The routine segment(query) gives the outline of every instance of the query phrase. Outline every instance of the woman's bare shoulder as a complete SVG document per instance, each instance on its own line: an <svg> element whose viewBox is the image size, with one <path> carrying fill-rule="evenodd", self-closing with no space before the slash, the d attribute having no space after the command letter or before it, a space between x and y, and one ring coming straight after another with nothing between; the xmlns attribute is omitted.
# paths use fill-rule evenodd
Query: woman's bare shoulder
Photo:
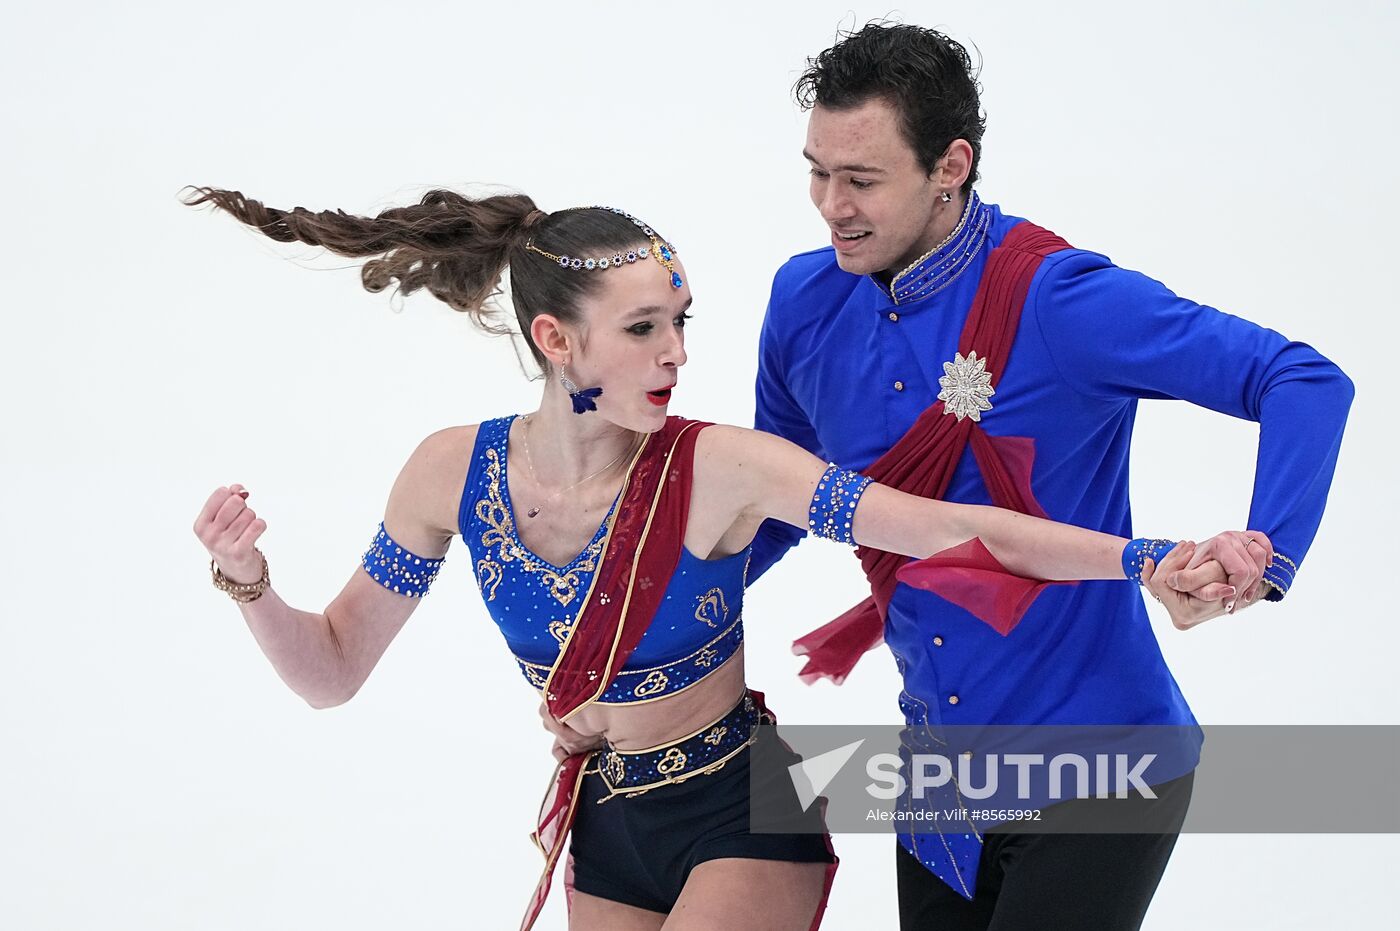
<svg viewBox="0 0 1400 931"><path fill-rule="evenodd" d="M717 425L703 430L696 444L696 481L701 486L722 485L727 501L751 517L774 518L802 527L811 495L825 464L810 452L781 437L761 431L738 427Z"/></svg>
<svg viewBox="0 0 1400 931"><path fill-rule="evenodd" d="M784 442L777 437L747 428L725 424L712 424L702 431L696 441L695 452L696 478L701 481L716 481L736 492L746 489L751 491L757 476L764 472L772 455L772 444Z"/></svg>
<svg viewBox="0 0 1400 931"><path fill-rule="evenodd" d="M478 431L478 423L447 427L433 432L420 441L403 466L391 492L386 515L401 514L406 522L423 528L443 541L457 534L457 515Z"/></svg>
<svg viewBox="0 0 1400 931"><path fill-rule="evenodd" d="M428 464L434 466L442 466L447 463L443 460L464 455L469 456L476 439L480 424L468 424L445 427L430 434L419 443L410 460L421 457Z"/></svg>
<svg viewBox="0 0 1400 931"><path fill-rule="evenodd" d="M723 469L736 469L760 459L765 460L781 455L792 444L780 437L758 430L732 425L715 423L702 431L696 442L697 461L708 460L711 466Z"/></svg>

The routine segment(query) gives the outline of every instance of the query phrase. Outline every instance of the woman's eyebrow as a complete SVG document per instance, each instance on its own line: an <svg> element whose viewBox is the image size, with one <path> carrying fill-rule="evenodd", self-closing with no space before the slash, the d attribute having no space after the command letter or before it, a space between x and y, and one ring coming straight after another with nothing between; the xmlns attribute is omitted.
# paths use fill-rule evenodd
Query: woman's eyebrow
<svg viewBox="0 0 1400 931"><path fill-rule="evenodd" d="M629 320L644 317L652 314L667 312L667 308L660 305L648 305L631 310L624 319ZM693 303L693 296L686 301L680 310L683 312L689 309Z"/></svg>

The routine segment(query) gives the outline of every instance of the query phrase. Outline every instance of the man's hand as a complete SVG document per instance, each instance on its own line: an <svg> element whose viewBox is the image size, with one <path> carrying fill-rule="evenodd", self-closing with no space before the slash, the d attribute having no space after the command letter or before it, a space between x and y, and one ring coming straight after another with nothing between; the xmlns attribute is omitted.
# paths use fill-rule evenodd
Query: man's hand
<svg viewBox="0 0 1400 931"><path fill-rule="evenodd" d="M569 756L600 748L604 745L603 735L599 734L587 734L579 731L570 725L559 721L550 714L547 703L542 702L539 709L543 727L556 738L551 752L557 761L562 761Z"/></svg>
<svg viewBox="0 0 1400 931"><path fill-rule="evenodd" d="M1174 626L1183 631L1227 612L1227 604L1233 605L1237 591L1232 586L1218 582L1207 583L1201 590L1215 586L1220 595L1215 600L1206 600L1168 585L1166 580L1174 578L1179 579L1187 575L1186 568L1199 549L1194 542L1183 541L1166 554L1158 566L1150 558L1145 561L1141 575L1144 587L1167 608ZM1198 576L1204 576L1208 573L1221 574L1223 570L1219 563L1211 562L1199 567Z"/></svg>
<svg viewBox="0 0 1400 931"><path fill-rule="evenodd" d="M1226 531L1197 546L1188 564L1164 577L1167 584L1176 591L1204 595L1205 600L1226 597L1225 613L1234 613L1236 608L1254 604L1262 593L1263 570L1273 563L1274 553L1271 540L1259 531ZM1242 601L1212 592L1201 593L1202 587L1219 578L1219 569L1210 566L1211 561L1217 562L1224 571L1227 585L1243 595Z"/></svg>
<svg viewBox="0 0 1400 931"><path fill-rule="evenodd" d="M1176 573L1173 577L1180 583L1181 588L1171 587L1200 601L1209 602L1223 601L1234 595L1235 589L1229 583L1226 571L1218 561L1210 560L1193 570ZM1165 584L1169 580L1164 576L1162 580ZM1197 546L1192 542L1191 547Z"/></svg>

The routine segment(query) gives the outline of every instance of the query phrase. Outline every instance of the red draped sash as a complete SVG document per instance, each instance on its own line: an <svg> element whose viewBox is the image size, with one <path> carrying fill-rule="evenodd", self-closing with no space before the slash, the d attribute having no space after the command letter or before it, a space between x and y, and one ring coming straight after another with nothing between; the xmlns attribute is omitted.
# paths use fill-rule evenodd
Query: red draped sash
<svg viewBox="0 0 1400 931"><path fill-rule="evenodd" d="M708 423L669 417L661 430L647 437L630 468L605 539L600 565L543 689L550 713L562 722L597 700L616 677L648 627L679 562L688 515L693 476L693 451L698 434ZM522 931L532 927L544 905L555 868L567 842L585 766L592 754L576 754L559 763L541 809L537 828L532 837L547 861L521 924Z"/></svg>
<svg viewBox="0 0 1400 931"><path fill-rule="evenodd" d="M1010 575L977 539L924 560L909 563L904 556L860 546L856 551L872 588L872 596L834 620L793 642L793 651L808 658L800 676L809 683L825 675L840 685L861 656L882 641L885 614L898 582L930 590L967 609L1005 635L1010 632L1045 583ZM923 412L903 437L863 473L876 481L922 497L942 498L969 443L994 505L1042 517L1046 516L1030 490L1035 443L1028 437L991 437L972 419L946 415L941 399ZM1005 371L1031 281L1046 255L1071 247L1056 234L1022 220L990 254L957 348L964 357L975 351L991 375L993 387Z"/></svg>
<svg viewBox="0 0 1400 931"><path fill-rule="evenodd" d="M597 699L614 680L646 631L680 559L688 513L693 475L693 452L696 439L707 423L670 416L661 430L647 437L625 479L620 501L604 541L601 563L545 685L545 699L552 715L562 722Z"/></svg>

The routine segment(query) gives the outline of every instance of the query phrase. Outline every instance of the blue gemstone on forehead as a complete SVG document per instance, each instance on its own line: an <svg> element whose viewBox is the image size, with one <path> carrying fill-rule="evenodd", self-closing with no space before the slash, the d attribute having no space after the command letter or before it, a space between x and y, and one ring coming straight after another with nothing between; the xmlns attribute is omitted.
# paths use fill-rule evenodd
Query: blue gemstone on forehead
<svg viewBox="0 0 1400 931"><path fill-rule="evenodd" d="M615 254L612 259L612 264L616 266L617 265L621 265L623 262L623 256L620 254Z"/></svg>
<svg viewBox="0 0 1400 931"><path fill-rule="evenodd" d="M587 269L594 269L597 265L597 261L589 257L584 263L584 267Z"/></svg>
<svg viewBox="0 0 1400 931"><path fill-rule="evenodd" d="M605 269L610 266L610 260L606 257L598 260L598 267Z"/></svg>
<svg viewBox="0 0 1400 931"><path fill-rule="evenodd" d="M669 248L663 245L658 248L663 260L669 261L672 257L672 254Z"/></svg>
<svg viewBox="0 0 1400 931"><path fill-rule="evenodd" d="M633 263L637 260L638 256L635 251L629 251L626 255L626 261L629 263Z"/></svg>
<svg viewBox="0 0 1400 931"><path fill-rule="evenodd" d="M671 283L674 288L678 289L682 287L683 281L680 275L673 271L671 274Z"/></svg>
<svg viewBox="0 0 1400 931"><path fill-rule="evenodd" d="M583 263L581 259L573 258L570 262L570 267L573 269L579 269L583 267Z"/></svg>

